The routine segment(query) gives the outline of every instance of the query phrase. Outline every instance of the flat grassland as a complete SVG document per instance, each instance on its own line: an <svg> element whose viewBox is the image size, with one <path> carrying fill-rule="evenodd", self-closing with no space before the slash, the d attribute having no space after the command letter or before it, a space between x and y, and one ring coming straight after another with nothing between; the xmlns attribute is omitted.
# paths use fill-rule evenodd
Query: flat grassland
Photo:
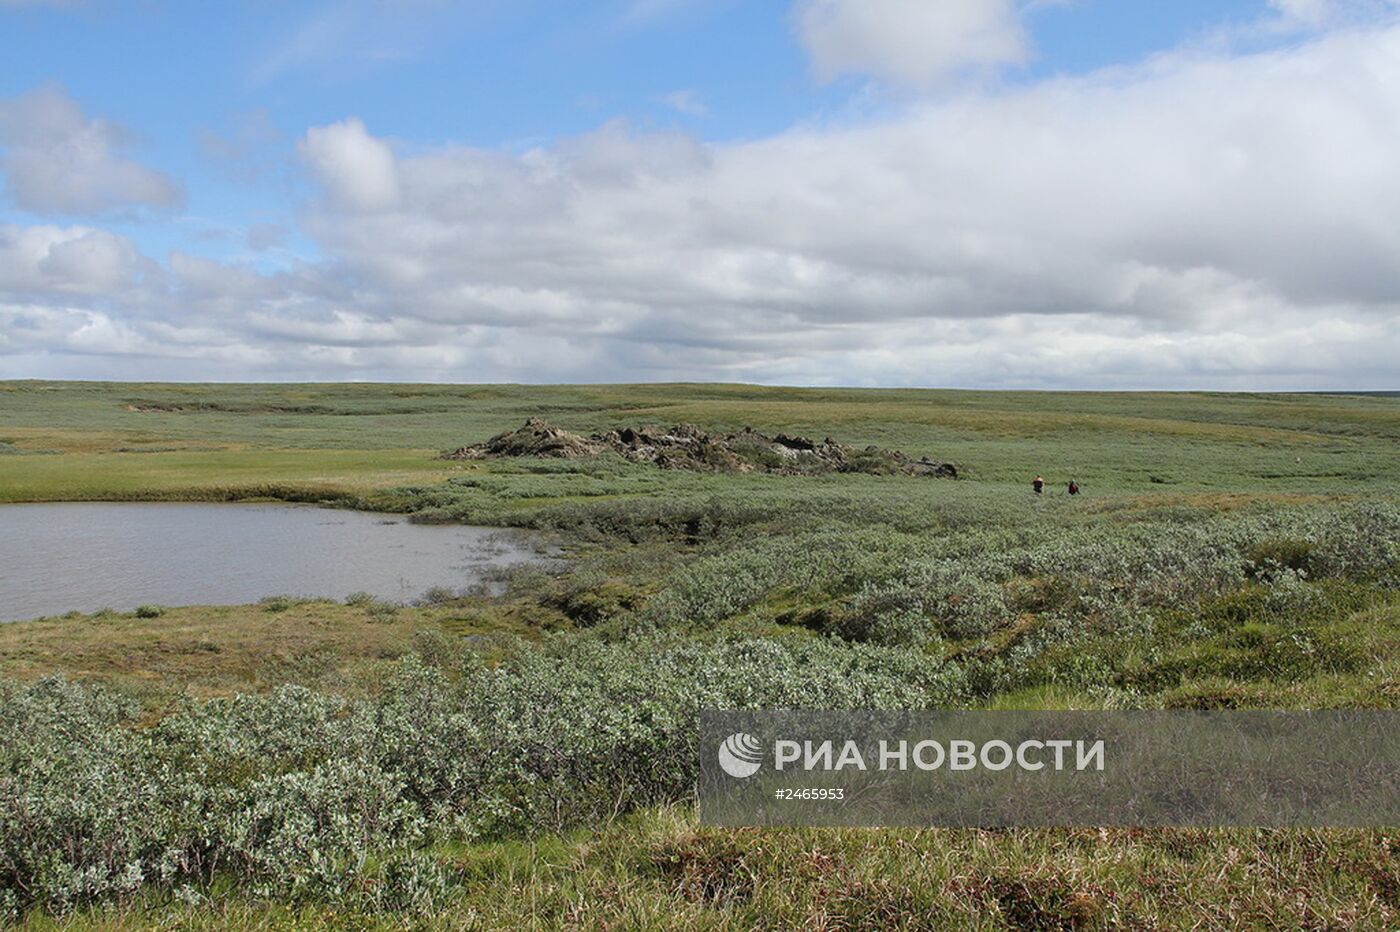
<svg viewBox="0 0 1400 932"><path fill-rule="evenodd" d="M175 607L0 625L0 911L36 927L271 926L958 928L1394 927L1400 924L1400 841L1393 831L1134 830L738 831L701 827L693 814L694 711L703 707L1260 708L1400 708L1400 398L1375 396L830 390L711 386L212 385L0 382L0 501L284 499L397 511L422 519L533 528L565 548L567 566L514 571L503 596L441 591L413 605L274 598L253 606ZM761 429L886 447L959 465L961 480L846 474L802 476L676 472L618 459L447 461L436 454L517 426L529 416L584 433L612 427L693 423L709 430ZM1050 480L1045 496L1029 492L1035 474Z"/></svg>

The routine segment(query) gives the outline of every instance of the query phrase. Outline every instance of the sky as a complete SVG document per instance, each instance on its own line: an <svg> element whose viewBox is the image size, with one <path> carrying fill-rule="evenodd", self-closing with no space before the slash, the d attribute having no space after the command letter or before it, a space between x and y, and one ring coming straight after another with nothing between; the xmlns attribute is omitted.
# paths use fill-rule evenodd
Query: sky
<svg viewBox="0 0 1400 932"><path fill-rule="evenodd" d="M0 0L0 378L275 381L590 382L720 381L774 384L1058 389L1397 390L1400 377L1400 0L267 0Z"/></svg>

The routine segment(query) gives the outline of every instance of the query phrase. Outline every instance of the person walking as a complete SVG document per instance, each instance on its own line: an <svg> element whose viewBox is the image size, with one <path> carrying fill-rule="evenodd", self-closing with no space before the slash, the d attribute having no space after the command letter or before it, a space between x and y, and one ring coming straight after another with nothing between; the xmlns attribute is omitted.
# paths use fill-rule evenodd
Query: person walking
<svg viewBox="0 0 1400 932"><path fill-rule="evenodd" d="M1069 496L1078 495L1080 490L1079 486L1075 480L1070 480L1067 489Z"/></svg>
<svg viewBox="0 0 1400 932"><path fill-rule="evenodd" d="M1033 490L1037 495L1042 494L1045 485L1045 481L1043 477L1038 475L1033 481Z"/></svg>

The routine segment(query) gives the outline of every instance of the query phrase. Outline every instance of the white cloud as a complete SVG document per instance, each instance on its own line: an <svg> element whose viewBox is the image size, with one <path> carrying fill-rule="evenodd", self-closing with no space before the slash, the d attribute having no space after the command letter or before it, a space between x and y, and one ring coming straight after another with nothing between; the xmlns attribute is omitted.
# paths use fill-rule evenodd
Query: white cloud
<svg viewBox="0 0 1400 932"><path fill-rule="evenodd" d="M683 89L671 92L662 97L662 102L681 114L693 117L705 117L709 115L710 111L704 100L697 91L690 89Z"/></svg>
<svg viewBox="0 0 1400 932"><path fill-rule="evenodd" d="M1269 5L1280 14L1283 26L1310 29L1330 27L1349 22L1372 21L1393 16L1400 4L1397 0L1268 0Z"/></svg>
<svg viewBox="0 0 1400 932"><path fill-rule="evenodd" d="M846 371L845 359L893 345L907 361L919 357L920 334L943 346L958 333L996 332L1001 321L1040 320L1026 332L1083 341L1087 332L1114 333L1122 347L1136 334L1166 366L1162 342L1200 352L1199 332L1270 335L1276 321L1376 320L1400 307L1399 234L1389 220L1400 208L1400 182L1390 168L1400 147L1400 31L1340 35L1293 50L1243 57L1159 59L1143 69L923 103L878 124L796 130L752 143L704 147L682 135L636 135L621 125L517 157L470 148L385 157L400 182L398 207L351 210L335 176L309 229L352 275L370 312L401 308L437 323L568 333L607 367L609 353L658 367L691 365L747 377ZM1030 379L1034 353L1002 354ZM1288 354L1257 360L1259 370L1287 371ZM918 367L905 366L890 378L918 380Z"/></svg>
<svg viewBox="0 0 1400 932"><path fill-rule="evenodd" d="M40 226L25 227L11 224L0 224L0 295L118 295L137 284L151 266L139 253L130 240L103 230L80 226L72 227Z"/></svg>
<svg viewBox="0 0 1400 932"><path fill-rule="evenodd" d="M353 2L329 5L267 51L251 68L249 79L255 85L264 85L288 72L310 65L319 64L350 52L365 53L370 49L371 35L355 35L361 28L361 22L370 6L364 3Z"/></svg>
<svg viewBox="0 0 1400 932"><path fill-rule="evenodd" d="M313 128L308 132L301 146L302 153L316 175L341 205L352 209L377 210L395 207L399 200L399 187L393 155L387 143L370 136L360 119L350 119L329 126Z"/></svg>
<svg viewBox="0 0 1400 932"><path fill-rule="evenodd" d="M1269 5L1277 10L1287 18L1299 22L1316 24L1325 21L1332 13L1336 0L1269 0Z"/></svg>
<svg viewBox="0 0 1400 932"><path fill-rule="evenodd" d="M109 239L66 245L101 232L87 228L9 227L0 240L0 369L31 365L30 374L120 374L123 354L141 354L145 372L166 377L384 378L545 381L725 378L767 382L1073 387L1392 388L1400 340L1400 175L1400 28L1358 26L1269 53L1200 52L1161 56L1143 66L998 90L949 93L863 123L806 125L759 140L706 145L683 133L637 133L621 123L519 154L461 146L409 151L352 119L307 131L300 148L319 193L305 209L303 232L317 241L326 259L274 274L177 254L160 268ZM96 357L98 334L114 340L108 357Z"/></svg>
<svg viewBox="0 0 1400 932"><path fill-rule="evenodd" d="M60 86L47 85L18 97L0 100L0 171L4 174L8 194L19 208L32 212L75 215L96 214L129 207L171 207L183 202L183 190L167 175L144 166L121 155L128 144L128 134L117 124L87 117Z"/></svg>
<svg viewBox="0 0 1400 932"><path fill-rule="evenodd" d="M798 38L810 56L818 77L825 81L848 73L867 74L898 84L922 87L936 84L953 72L1021 63L1028 54L1028 41L1015 0L799 0L794 12Z"/></svg>
<svg viewBox="0 0 1400 932"><path fill-rule="evenodd" d="M339 0L316 5L313 13L297 26L277 35L277 41L264 48L248 69L248 82L258 88L298 71L314 69L323 75L331 70L356 71L390 62L400 62L418 57L426 50L476 24L496 10L509 6L506 0L473 0L470 4L453 0Z"/></svg>

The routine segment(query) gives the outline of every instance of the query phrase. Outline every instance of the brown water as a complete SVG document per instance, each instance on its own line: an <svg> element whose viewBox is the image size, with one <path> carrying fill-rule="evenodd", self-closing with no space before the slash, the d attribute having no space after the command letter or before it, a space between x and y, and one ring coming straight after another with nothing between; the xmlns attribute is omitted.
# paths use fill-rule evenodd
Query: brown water
<svg viewBox="0 0 1400 932"><path fill-rule="evenodd" d="M486 571L538 558L525 540L491 528L415 525L395 516L291 505L235 504L65 503L0 506L0 620L9 621L108 607L121 611L144 605L246 604L274 594L341 599L357 590L395 601L412 600L434 587L465 588L482 581Z"/></svg>

